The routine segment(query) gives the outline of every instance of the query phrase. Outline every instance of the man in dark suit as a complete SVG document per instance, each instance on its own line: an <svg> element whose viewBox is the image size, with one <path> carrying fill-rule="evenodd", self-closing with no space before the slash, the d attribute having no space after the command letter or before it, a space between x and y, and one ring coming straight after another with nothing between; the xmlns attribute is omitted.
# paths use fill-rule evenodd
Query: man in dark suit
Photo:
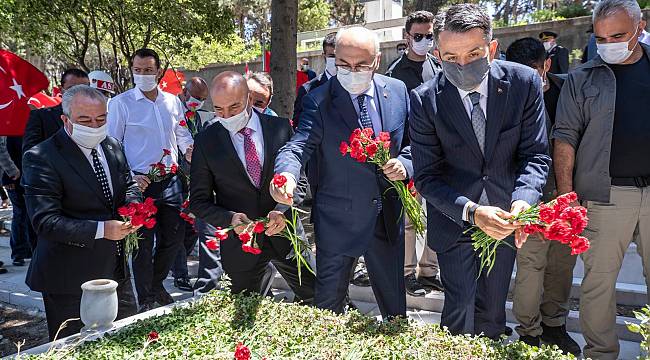
<svg viewBox="0 0 650 360"><path fill-rule="evenodd" d="M498 247L495 264L489 275L484 271L478 274L479 260L469 235L463 232L474 224L496 239L512 242L511 234L515 231L515 243L519 248L526 238L521 228L509 222L509 218L539 201L550 163L545 126L541 77L533 70L522 65L494 60L498 43L493 40L490 18L481 8L473 4L459 4L439 13L435 22L434 32L438 45L437 53L443 64L443 72L411 93L411 141L416 187L427 201L428 245L437 252L445 291L445 299L441 324L448 327L452 334L482 334L496 340L505 330L505 304L516 252L505 244Z"/></svg>
<svg viewBox="0 0 650 360"><path fill-rule="evenodd" d="M539 34L540 39L543 43L544 47L547 52L548 56L551 60L551 66L549 71L554 74L567 74L569 71L569 50L557 44L557 33L550 31L544 31Z"/></svg>
<svg viewBox="0 0 650 360"><path fill-rule="evenodd" d="M60 130L63 125L61 118L63 113L61 104L53 107L32 110L26 125L25 132L23 138L22 151L23 153L50 137ZM87 73L82 70L74 68L71 68L64 71L61 77L61 87L62 95L68 89L73 86L82 84L89 85L89 81Z"/></svg>
<svg viewBox="0 0 650 360"><path fill-rule="evenodd" d="M130 170L120 145L115 139L106 136L106 100L102 94L86 85L80 85L69 89L64 95L62 104L64 128L47 140L29 150L24 154L22 183L24 187L27 210L38 237L37 245L26 277L26 283L31 289L42 293L46 314L50 340L53 340L61 324L68 319L79 318L82 283L96 279L113 279L118 281L118 294L130 294L129 299L119 295L118 319L135 314L135 304L121 239L136 229L119 220L117 209L126 203L141 200L141 194L136 183L132 180ZM59 338L78 332L81 327L80 321L72 321L58 334Z"/></svg>
<svg viewBox="0 0 650 360"><path fill-rule="evenodd" d="M277 235L284 229L288 207L276 203L268 192L266 186L274 176L273 169L276 152L291 138L292 130L288 120L264 115L252 110L252 101L246 81L240 74L233 72L223 72L212 79L211 96L218 122L197 135L195 149L192 159L190 193L190 210L199 218L216 227L236 226L246 224L261 217L269 217L265 232L256 237L262 254L251 254L243 251L241 241L231 234L230 238L221 242L221 258L224 269L232 281L231 289L232 293L249 292L260 292L262 277L269 262L282 263L287 266L276 266L293 290L298 300L309 303L313 301L314 276L307 271L302 271L302 284L300 284L295 260L286 258L292 248L290 241ZM244 230L241 226L234 229L237 234Z"/></svg>
<svg viewBox="0 0 650 360"><path fill-rule="evenodd" d="M341 313L344 309L350 272L356 257L364 256L372 287L383 317L404 316L406 304L403 270L404 262L404 229L401 203L385 178L396 181L406 180L412 173L409 148L401 148L404 126L408 116L408 96L404 82L374 73L379 68L380 54L377 36L370 30L360 27L352 27L337 32L336 51L337 76L305 96L300 125L292 139L280 152L275 162L275 172L287 175L286 191L271 184L271 193L278 202L291 204L297 178L304 163L314 155L318 157L318 188L312 210L316 234L317 262L316 306ZM393 158L382 169L372 164L358 162L339 153L339 143L348 139L353 129L370 128L377 134L381 131L389 132L391 139L390 153Z"/></svg>

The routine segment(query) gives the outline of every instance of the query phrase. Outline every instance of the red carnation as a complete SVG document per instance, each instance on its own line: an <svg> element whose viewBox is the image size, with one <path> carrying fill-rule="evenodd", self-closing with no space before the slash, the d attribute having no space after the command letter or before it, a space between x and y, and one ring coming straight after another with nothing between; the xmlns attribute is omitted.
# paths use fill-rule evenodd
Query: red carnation
<svg viewBox="0 0 650 360"><path fill-rule="evenodd" d="M234 355L235 359L236 360L250 360L251 356L251 353L249 349L244 345L240 342L236 347Z"/></svg>
<svg viewBox="0 0 650 360"><path fill-rule="evenodd" d="M187 111L185 114L185 116L189 119L193 118L195 116L195 112L193 111ZM185 125L181 124L181 126L186 126L186 123ZM185 120L181 120L182 123ZM198 106L198 104L194 103L197 104L194 106Z"/></svg>
<svg viewBox="0 0 650 360"><path fill-rule="evenodd" d="M527 234L534 234L539 232L540 233L544 233L545 229L543 226L536 224L529 224L525 226L524 227L524 232Z"/></svg>
<svg viewBox="0 0 650 360"><path fill-rule="evenodd" d="M273 183L276 187L281 188L286 184L287 180L286 176L279 174L275 174L273 178Z"/></svg>
<svg viewBox="0 0 650 360"><path fill-rule="evenodd" d="M389 142L390 140L390 133L388 132L380 132L379 135L379 140L383 142Z"/></svg>
<svg viewBox="0 0 650 360"><path fill-rule="evenodd" d="M164 155L168 156L171 155L171 150L167 149L163 149L163 151Z"/></svg>
<svg viewBox="0 0 650 360"><path fill-rule="evenodd" d="M189 200L185 200L182 205L181 207L184 209L187 209L189 206Z"/></svg>
<svg viewBox="0 0 650 360"><path fill-rule="evenodd" d="M265 226L263 222L257 222L254 227L253 232L259 234L264 232L265 230Z"/></svg>
<svg viewBox="0 0 650 360"><path fill-rule="evenodd" d="M375 156L378 150L378 147L376 143L374 142L373 142L366 146L366 150L368 157L372 157L371 158Z"/></svg>
<svg viewBox="0 0 650 360"><path fill-rule="evenodd" d="M555 210L547 205L542 204L541 206L540 204L539 216L540 220L545 223L548 224L552 223L555 219Z"/></svg>
<svg viewBox="0 0 650 360"><path fill-rule="evenodd" d="M390 142L384 142L382 143L384 148L384 149L388 150L390 147Z"/></svg>
<svg viewBox="0 0 650 360"><path fill-rule="evenodd" d="M151 342L156 342L159 338L159 336L157 332L155 331L151 331L148 335L148 341Z"/></svg>
<svg viewBox="0 0 650 360"><path fill-rule="evenodd" d="M144 227L148 229L152 229L155 225L156 223L156 219L154 218L149 218L144 221Z"/></svg>
<svg viewBox="0 0 650 360"><path fill-rule="evenodd" d="M354 141L352 140L358 139L361 135L361 129L357 128L358 129L354 129L349 139L349 142L351 143Z"/></svg>
<svg viewBox="0 0 650 360"><path fill-rule="evenodd" d="M179 123L180 126L183 127L187 127L187 122L184 120L180 120Z"/></svg>
<svg viewBox="0 0 650 360"><path fill-rule="evenodd" d="M578 197L576 193L574 192L569 192L558 197L557 199L559 202L561 198L562 200L562 202L571 203L576 202L578 199Z"/></svg>
<svg viewBox="0 0 650 360"><path fill-rule="evenodd" d="M210 238L205 241L205 243L207 248L212 251L215 251L219 249L219 243L217 239L213 238Z"/></svg>
<svg viewBox="0 0 650 360"><path fill-rule="evenodd" d="M129 206L125 206L121 207L118 209L118 213L120 216L129 217L134 215L136 211L134 207L129 204Z"/></svg>
<svg viewBox="0 0 650 360"><path fill-rule="evenodd" d="M216 229L215 236L220 240L226 240L228 237L228 231L221 228L222 227L217 227Z"/></svg>
<svg viewBox="0 0 650 360"><path fill-rule="evenodd" d="M261 254L261 249L257 248L244 244L242 246L242 250L247 253L254 254L252 255L257 255Z"/></svg>
<svg viewBox="0 0 650 360"><path fill-rule="evenodd" d="M351 141L350 146L352 150L356 150L357 151L362 150L362 144L360 140L359 139L355 139Z"/></svg>
<svg viewBox="0 0 650 360"><path fill-rule="evenodd" d="M364 163L362 162L366 162L367 158L368 157L364 154L362 153L356 158L357 162Z"/></svg>
<svg viewBox="0 0 650 360"><path fill-rule="evenodd" d="M370 139L371 138L373 137L374 133L373 129L371 128L364 128L362 131L363 135Z"/></svg>
<svg viewBox="0 0 650 360"><path fill-rule="evenodd" d="M571 235L571 230L564 221L556 220L550 226L546 231L544 235L547 239L559 241L565 244L569 243Z"/></svg>
<svg viewBox="0 0 650 360"><path fill-rule="evenodd" d="M247 232L244 232L238 235L239 239L244 243L246 243L252 239L251 234Z"/></svg>
<svg viewBox="0 0 650 360"><path fill-rule="evenodd" d="M582 253L588 250L590 246L590 244L587 238L580 236L575 236L572 240L570 245L572 249L571 255L577 255Z"/></svg>
<svg viewBox="0 0 650 360"><path fill-rule="evenodd" d="M176 174L176 173L178 169L178 165L176 164L172 164L170 167L170 173L172 174Z"/></svg>
<svg viewBox="0 0 650 360"><path fill-rule="evenodd" d="M347 142L343 141L344 142L341 142L339 149L342 155L346 155L349 149L349 146Z"/></svg>

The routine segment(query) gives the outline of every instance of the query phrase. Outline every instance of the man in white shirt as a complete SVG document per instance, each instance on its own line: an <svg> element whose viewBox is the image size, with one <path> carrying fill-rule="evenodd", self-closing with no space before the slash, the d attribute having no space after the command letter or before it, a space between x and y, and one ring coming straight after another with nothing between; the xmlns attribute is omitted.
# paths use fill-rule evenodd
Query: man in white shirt
<svg viewBox="0 0 650 360"><path fill-rule="evenodd" d="M162 162L168 167L179 162L179 150L183 153L187 161L191 162L193 139L187 127L182 126L181 121L185 119L184 109L178 97L160 90L157 86L158 81L162 75L158 54L150 49L138 49L131 58L131 69L136 87L117 96L110 103L108 119L109 134L121 142L135 179L146 197L154 198L158 211L156 218L156 225L153 229L141 231L142 239L139 244L139 248L133 259L134 277L140 307L140 311L148 311L157 305L166 305L174 301L161 284L167 276L176 255L183 241L184 227L180 212L183 199L181 178L173 173L163 177L161 181L153 182L146 176L152 164L159 162L164 150L169 150L170 155L163 158ZM154 236L156 239L154 252Z"/></svg>

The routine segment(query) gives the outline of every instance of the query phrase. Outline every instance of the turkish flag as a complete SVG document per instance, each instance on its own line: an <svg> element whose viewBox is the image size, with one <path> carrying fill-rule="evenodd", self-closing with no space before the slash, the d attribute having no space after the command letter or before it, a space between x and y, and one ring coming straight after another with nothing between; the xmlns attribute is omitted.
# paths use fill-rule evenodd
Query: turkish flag
<svg viewBox="0 0 650 360"><path fill-rule="evenodd" d="M49 82L44 74L28 62L9 51L0 49L0 135L7 136L23 136L30 110L27 103L32 96L40 91L45 89L49 86Z"/></svg>
<svg viewBox="0 0 650 360"><path fill-rule="evenodd" d="M160 81L159 86L163 91L176 95L180 94L182 90L182 84L185 80L185 76L183 72L179 71L175 71L171 69L167 69L164 74L164 75Z"/></svg>
<svg viewBox="0 0 650 360"><path fill-rule="evenodd" d="M37 109L44 108L52 107L57 105L61 103L62 99L61 97L52 97L48 95L43 92L38 92L28 100L28 105L30 105Z"/></svg>

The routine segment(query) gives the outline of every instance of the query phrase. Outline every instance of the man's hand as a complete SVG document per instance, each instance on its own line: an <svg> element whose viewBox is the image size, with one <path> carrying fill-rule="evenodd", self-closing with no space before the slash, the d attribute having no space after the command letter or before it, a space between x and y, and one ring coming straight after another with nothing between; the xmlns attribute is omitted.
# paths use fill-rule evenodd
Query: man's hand
<svg viewBox="0 0 650 360"><path fill-rule="evenodd" d="M523 224L516 222L515 221L515 225L519 226L515 231L515 246L520 249L529 236L523 230ZM522 200L518 200L512 203L510 212L512 216L516 216L520 214L520 213L529 209L530 205L526 202Z"/></svg>
<svg viewBox="0 0 650 360"><path fill-rule="evenodd" d="M286 184L281 188L277 187L271 180L270 187L270 193L273 199L278 203L293 206L293 198L296 185L294 178L291 175L283 173L287 179Z"/></svg>
<svg viewBox="0 0 650 360"><path fill-rule="evenodd" d="M18 180L20 178L21 174L20 170L18 170L17 174L15 176L9 177L13 180Z"/></svg>
<svg viewBox="0 0 650 360"><path fill-rule="evenodd" d="M129 234L137 230L138 229L125 222L114 220L104 221L104 238L110 240L118 241L123 239Z"/></svg>
<svg viewBox="0 0 650 360"><path fill-rule="evenodd" d="M144 192L147 188L150 185L151 181L146 175L134 175L134 179L138 185L140 189L140 190Z"/></svg>
<svg viewBox="0 0 650 360"><path fill-rule="evenodd" d="M394 181L399 181L407 179L407 173L406 169L402 163L402 162L395 158L388 161L382 168L385 175L389 180Z"/></svg>
<svg viewBox="0 0 650 360"><path fill-rule="evenodd" d="M508 221L513 215L497 207L487 206L480 206L475 210L474 218L476 225L488 235L498 240L502 240L511 234L518 226L510 223Z"/></svg>
<svg viewBox="0 0 650 360"><path fill-rule="evenodd" d="M247 216L246 214L242 213L235 213L232 218L231 222L231 226L234 226L234 230L237 235L241 234L246 228L247 225L251 223L251 221Z"/></svg>
<svg viewBox="0 0 650 360"><path fill-rule="evenodd" d="M188 146L184 155L188 163L191 163L192 157L193 148L193 144L192 144Z"/></svg>
<svg viewBox="0 0 650 360"><path fill-rule="evenodd" d="M286 219L283 213L279 211L272 211L268 213L269 222L266 224L266 228L265 234L268 236L273 236L278 234L283 231L286 225Z"/></svg>

